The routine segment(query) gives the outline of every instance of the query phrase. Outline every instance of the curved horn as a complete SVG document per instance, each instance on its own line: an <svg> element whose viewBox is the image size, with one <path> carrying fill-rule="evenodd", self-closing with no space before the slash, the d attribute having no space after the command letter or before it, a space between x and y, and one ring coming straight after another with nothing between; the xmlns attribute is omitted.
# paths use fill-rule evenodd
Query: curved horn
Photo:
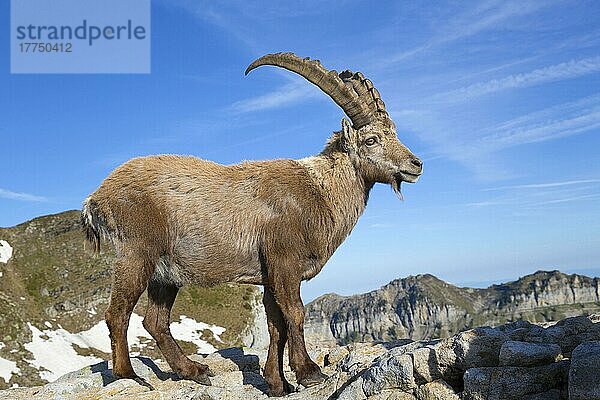
<svg viewBox="0 0 600 400"><path fill-rule="evenodd" d="M277 53L263 56L251 63L245 71L245 75L257 67L264 65L270 65L280 67L295 72L317 86L334 100L344 111L352 121L354 127L358 129L372 122L374 118L386 116L385 106L378 93L369 80L360 73L353 74L348 70L338 75L335 70L330 71L323 67L318 60L303 59L292 53Z"/></svg>
<svg viewBox="0 0 600 400"><path fill-rule="evenodd" d="M379 91L375 88L372 82L364 76L361 72L353 73L349 70L346 70L339 74L340 78L346 83L351 85L356 92L369 106L369 107L375 114L378 118L392 120L386 110L385 104L381 98Z"/></svg>

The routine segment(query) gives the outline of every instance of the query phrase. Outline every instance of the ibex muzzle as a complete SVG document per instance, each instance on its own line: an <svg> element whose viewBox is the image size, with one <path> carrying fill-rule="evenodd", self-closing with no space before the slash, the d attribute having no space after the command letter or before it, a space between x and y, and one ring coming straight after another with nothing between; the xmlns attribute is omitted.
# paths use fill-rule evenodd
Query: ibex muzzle
<svg viewBox="0 0 600 400"><path fill-rule="evenodd" d="M210 385L209 368L186 357L172 337L169 328L170 311L180 287L189 284L212 285L225 282L237 282L264 285L264 300L270 336L270 346L264 372L270 395L279 396L289 392L291 387L283 376L283 352L285 344L289 342L290 365L301 385L312 386L327 378L307 354L303 335L304 309L300 295L300 283L315 276L351 231L365 208L369 193L375 183L388 183L398 192L402 181L416 182L422 172L422 163L397 138L394 126L374 85L360 73L327 71L317 60L302 59L289 52L263 56L249 66L246 73L261 65L274 65L297 73L316 85L340 105L351 121L342 119L342 129L334 133L321 154L299 160L278 160L244 163L226 166L192 157L165 155L132 159L116 169L83 204L82 219L88 238L99 251L101 235L110 240L116 250L111 301L105 315L111 338L114 376L136 378L128 355L127 331L130 315L142 292L148 289L148 306L143 325L152 334L170 366L182 377Z"/></svg>

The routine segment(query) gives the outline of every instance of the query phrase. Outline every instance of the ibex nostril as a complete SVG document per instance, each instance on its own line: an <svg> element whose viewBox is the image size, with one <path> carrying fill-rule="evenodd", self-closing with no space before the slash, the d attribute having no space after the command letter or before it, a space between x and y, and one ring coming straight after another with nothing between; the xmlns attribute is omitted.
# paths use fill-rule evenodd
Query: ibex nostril
<svg viewBox="0 0 600 400"><path fill-rule="evenodd" d="M411 163L415 166L419 168L421 168L423 164L421 160L417 158L416 158L412 160L411 159Z"/></svg>

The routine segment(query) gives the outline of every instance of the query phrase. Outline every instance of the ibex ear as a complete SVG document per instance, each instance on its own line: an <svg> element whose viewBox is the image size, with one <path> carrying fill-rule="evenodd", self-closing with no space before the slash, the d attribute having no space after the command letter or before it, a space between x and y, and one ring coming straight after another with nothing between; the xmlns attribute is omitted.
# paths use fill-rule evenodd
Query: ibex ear
<svg viewBox="0 0 600 400"><path fill-rule="evenodd" d="M341 137L341 141L342 147L345 151L350 153L356 151L356 130L352 126L350 122L344 117L341 122L342 126Z"/></svg>

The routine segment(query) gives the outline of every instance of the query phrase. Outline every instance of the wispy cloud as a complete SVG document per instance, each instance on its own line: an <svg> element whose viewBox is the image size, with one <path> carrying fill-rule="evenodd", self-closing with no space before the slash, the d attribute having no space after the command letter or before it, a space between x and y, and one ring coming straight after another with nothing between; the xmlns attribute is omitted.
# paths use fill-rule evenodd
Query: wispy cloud
<svg viewBox="0 0 600 400"><path fill-rule="evenodd" d="M209 1L185 0L161 0L157 3L165 7L178 7L188 12L201 22L211 24L232 37L242 44L244 48L249 49L254 52L257 46L249 29L247 21L239 18L238 12L233 12L232 9L236 11L237 3L227 3L220 4Z"/></svg>
<svg viewBox="0 0 600 400"><path fill-rule="evenodd" d="M600 183L600 179L587 179L583 180L574 180L555 182L528 184L517 185L499 186L498 187L482 189L482 191L510 190L515 189L535 189L552 188L568 186L584 184L593 183Z"/></svg>
<svg viewBox="0 0 600 400"><path fill-rule="evenodd" d="M593 73L600 72L600 56L565 62L540 68L524 73L511 75L501 78L473 84L454 90L432 96L433 101L448 102L454 102L467 100L488 94L508 89L523 88L550 82L575 78Z"/></svg>
<svg viewBox="0 0 600 400"><path fill-rule="evenodd" d="M447 21L439 25L445 27L438 31L427 41L421 45L386 57L386 64L393 64L405 60L435 47L461 39L473 36L481 32L495 28L501 25L506 21L512 18L525 16L535 12L545 7L555 4L557 2L541 2L505 1L489 0L480 3L477 7L464 12Z"/></svg>
<svg viewBox="0 0 600 400"><path fill-rule="evenodd" d="M509 206L523 210L530 208L536 208L541 206L574 202L579 201L593 200L599 198L600 198L600 193L595 193L591 194L588 194L576 196L564 196L555 198L548 200L537 200L529 198L513 197L495 200L475 202L465 204L465 206L479 208L499 206Z"/></svg>
<svg viewBox="0 0 600 400"><path fill-rule="evenodd" d="M537 203L537 205L541 205L554 204L571 202L583 200L589 200L593 199L600 198L600 193L596 193L594 194L590 194L586 195L569 197L552 200L545 201Z"/></svg>
<svg viewBox="0 0 600 400"><path fill-rule="evenodd" d="M521 209L538 208L541 206L591 200L600 197L598 190L600 179L580 179L572 180L514 185L501 186L490 188L482 189L483 192L505 192L493 198L466 204L466 206L473 207L509 206Z"/></svg>
<svg viewBox="0 0 600 400"><path fill-rule="evenodd" d="M301 81L286 84L279 88L271 92L251 98L246 99L233 103L231 107L232 111L239 113L245 113L266 110L286 106L313 97L318 93L311 85L306 82Z"/></svg>
<svg viewBox="0 0 600 400"><path fill-rule="evenodd" d="M393 228L394 226L393 224L387 223L374 223L368 226L371 228L376 229L386 229Z"/></svg>
<svg viewBox="0 0 600 400"><path fill-rule="evenodd" d="M600 128L600 95L594 95L585 98L551 107L510 120L488 129L478 141L477 146L481 146L489 150L497 150L518 145L546 141L583 133L591 130Z"/></svg>
<svg viewBox="0 0 600 400"><path fill-rule="evenodd" d="M510 171L506 163L500 162L493 154L505 149L528 144L554 140L591 132L600 129L600 93L572 101L563 103L519 116L515 118L488 126L465 119L462 113L454 114L442 108L433 107L428 110L403 110L392 114L400 130L408 130L417 133L421 138L432 146L428 153L431 158L438 156L461 163L471 170L479 180L488 181L517 177Z"/></svg>
<svg viewBox="0 0 600 400"><path fill-rule="evenodd" d="M31 202L42 202L47 201L47 198L40 196L20 192L16 192L0 188L0 198L3 198L13 200Z"/></svg>

